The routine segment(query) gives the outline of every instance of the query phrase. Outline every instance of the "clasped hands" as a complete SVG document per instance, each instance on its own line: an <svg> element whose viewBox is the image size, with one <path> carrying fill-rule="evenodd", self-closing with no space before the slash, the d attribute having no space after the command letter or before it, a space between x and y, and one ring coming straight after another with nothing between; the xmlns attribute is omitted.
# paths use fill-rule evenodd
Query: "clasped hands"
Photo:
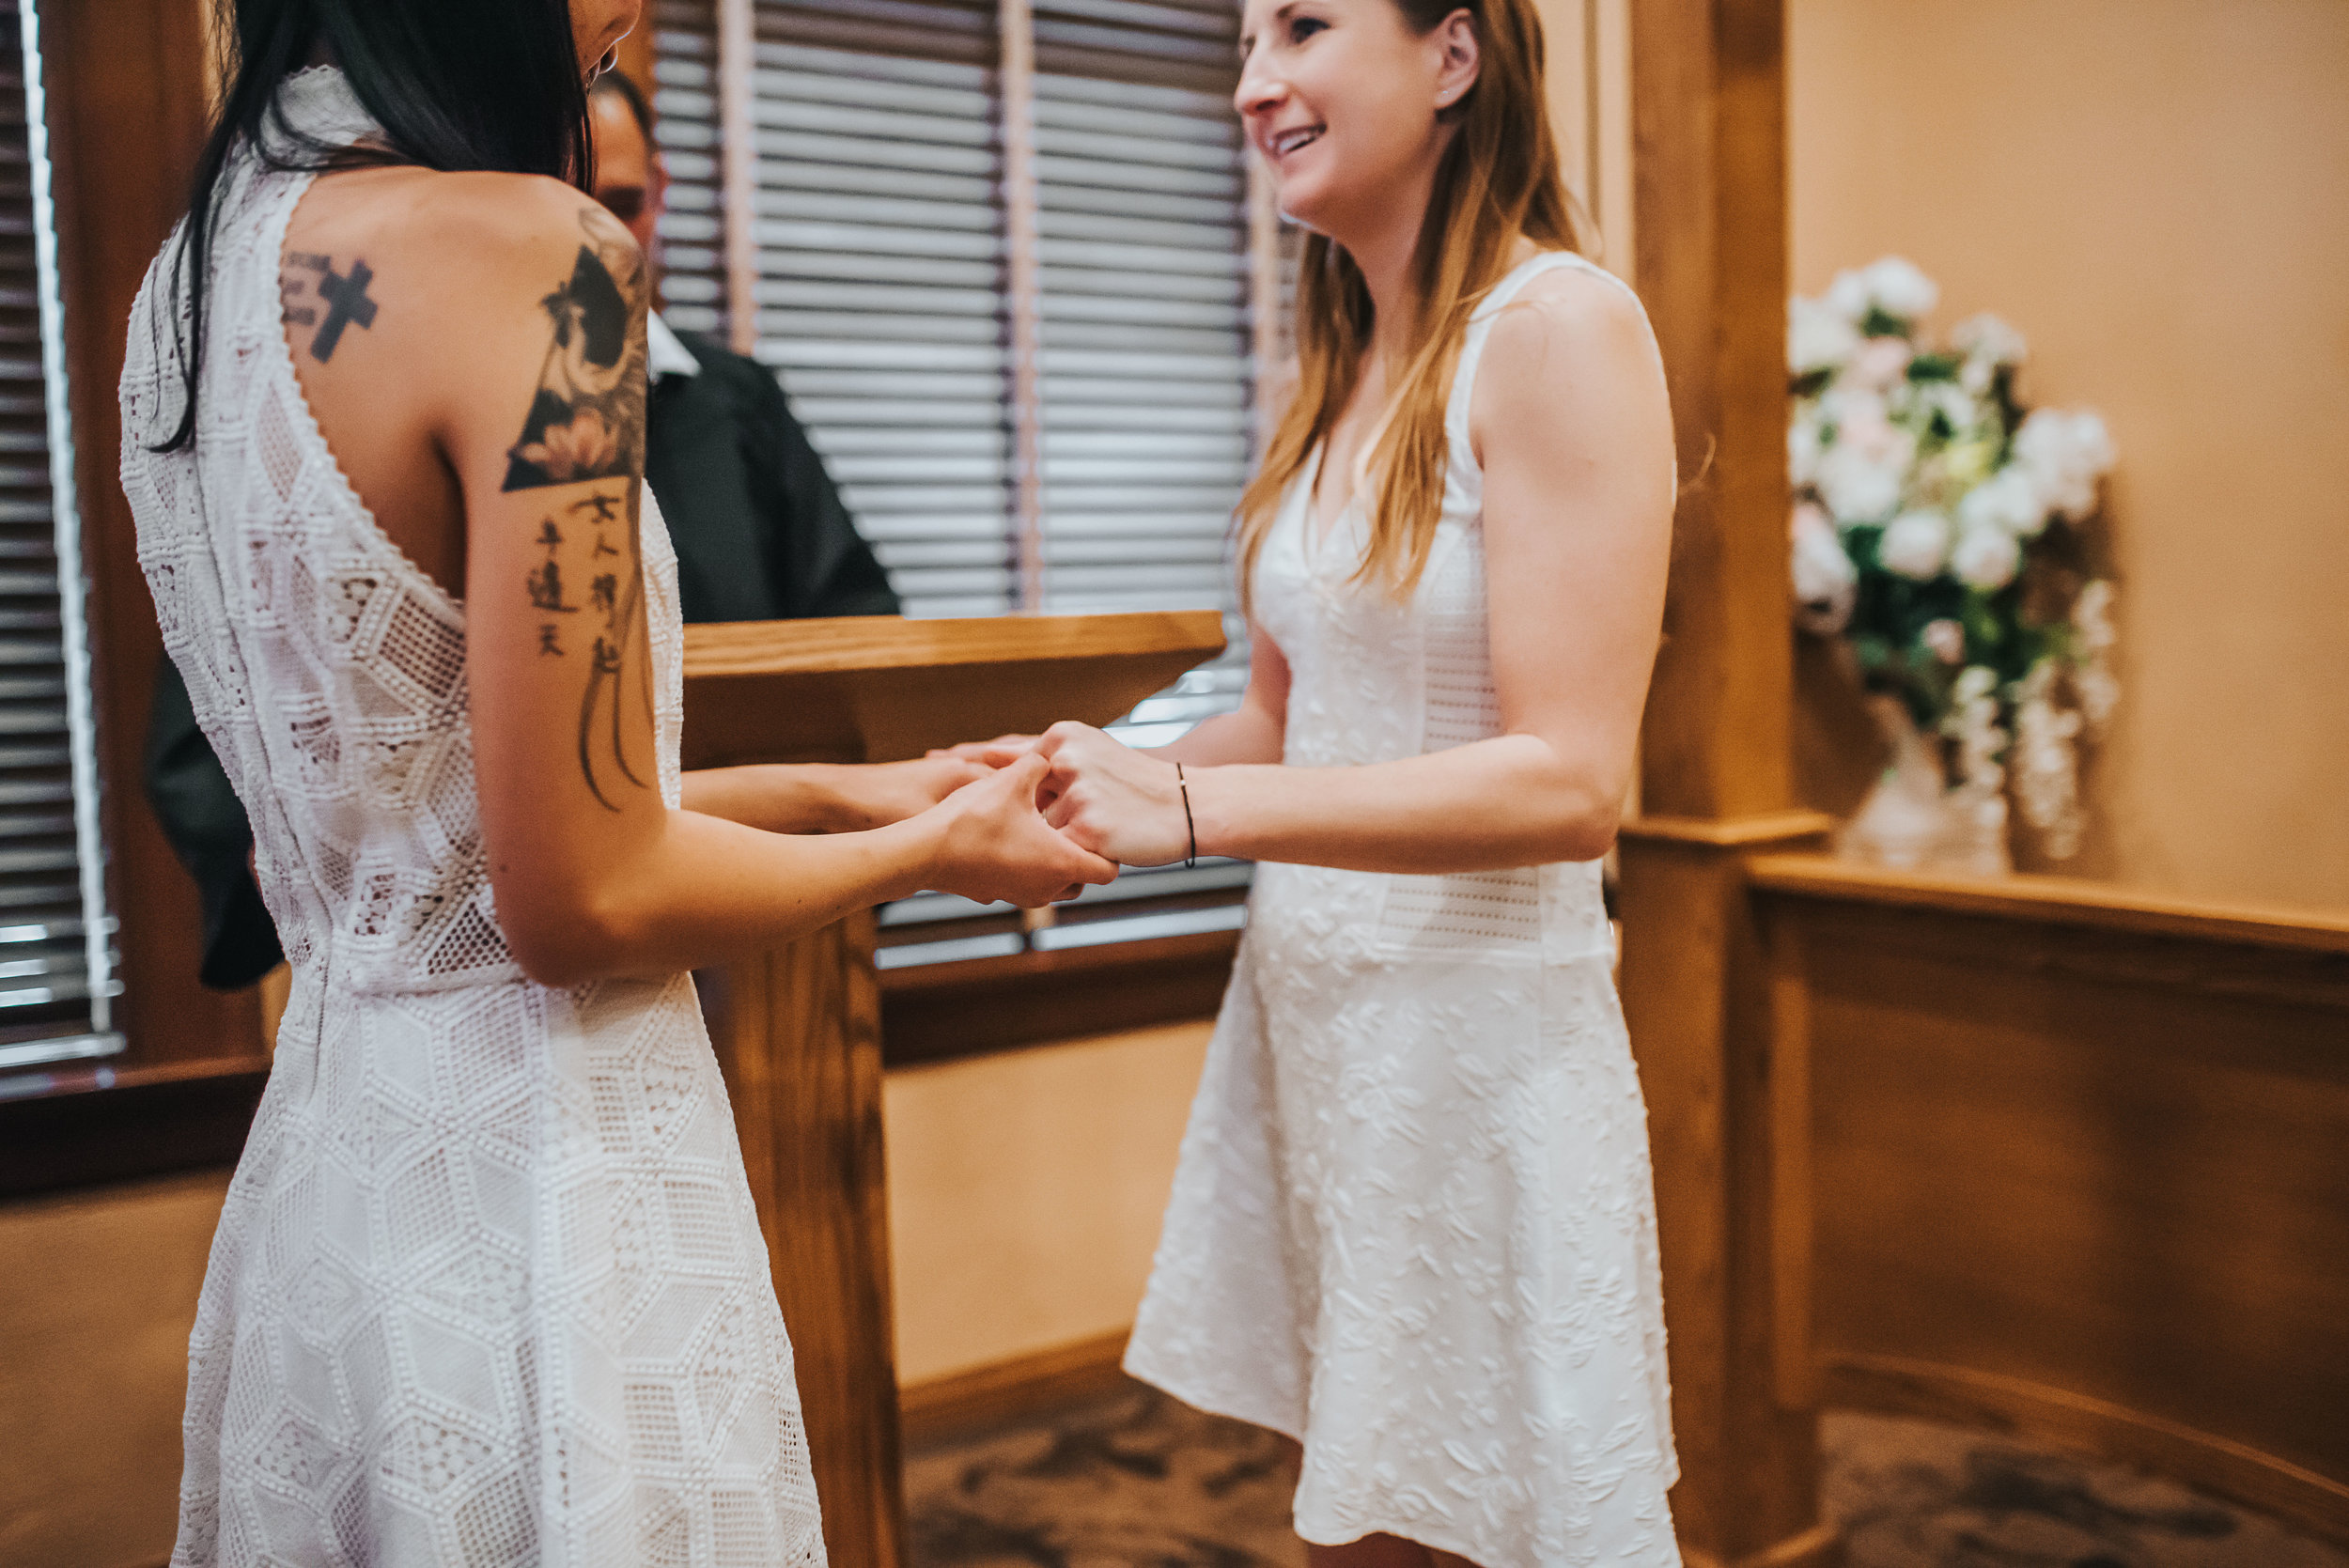
<svg viewBox="0 0 2349 1568"><path fill-rule="evenodd" d="M1078 848L1126 866L1156 866L1185 859L1193 849L1193 833L1175 764L1128 747L1094 726L1064 721L1039 736L1009 735L931 753L931 757L969 763L997 770L1017 768L1038 770L1034 802L1047 823Z"/></svg>

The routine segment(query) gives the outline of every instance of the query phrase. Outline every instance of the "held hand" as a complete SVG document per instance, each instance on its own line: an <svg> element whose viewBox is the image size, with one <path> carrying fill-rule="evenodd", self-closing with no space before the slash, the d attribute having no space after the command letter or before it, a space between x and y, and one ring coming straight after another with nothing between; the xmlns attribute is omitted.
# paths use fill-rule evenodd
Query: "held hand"
<svg viewBox="0 0 2349 1568"><path fill-rule="evenodd" d="M1114 863L1082 848L1049 825L1034 804L1049 768L1042 757L1032 754L959 789L933 809L940 831L934 887L982 902L1004 901L1022 907L1035 907L1075 895L1084 884L1112 882L1119 869Z"/></svg>
<svg viewBox="0 0 2349 1568"><path fill-rule="evenodd" d="M946 757L970 762L992 768L1003 768L1035 749L1041 737L1034 735L1007 734L987 741L964 742L949 748L932 750L926 754L932 758Z"/></svg>
<svg viewBox="0 0 2349 1568"><path fill-rule="evenodd" d="M1036 752L1051 761L1043 794L1048 802L1045 818L1078 845L1127 865L1154 866L1186 859L1191 837L1175 765L1131 750L1092 726L1066 722L1053 726L1042 738Z"/></svg>
<svg viewBox="0 0 2349 1568"><path fill-rule="evenodd" d="M873 765L855 769L856 804L866 814L868 827L885 826L931 808L968 784L989 776L994 769L976 761L935 752L920 759Z"/></svg>

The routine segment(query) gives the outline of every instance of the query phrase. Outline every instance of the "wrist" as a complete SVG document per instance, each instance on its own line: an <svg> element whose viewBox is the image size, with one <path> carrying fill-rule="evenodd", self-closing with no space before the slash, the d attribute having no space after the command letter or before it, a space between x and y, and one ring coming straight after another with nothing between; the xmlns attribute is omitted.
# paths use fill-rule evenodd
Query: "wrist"
<svg viewBox="0 0 2349 1568"><path fill-rule="evenodd" d="M1185 766L1185 781L1188 790L1189 819L1185 826L1199 857L1237 856L1241 852L1232 846L1235 838L1228 824L1233 768Z"/></svg>
<svg viewBox="0 0 2349 1568"><path fill-rule="evenodd" d="M807 812L816 831L833 833L857 831L877 826L874 814L865 808L854 788L854 768L837 764L806 764L794 769L804 797Z"/></svg>
<svg viewBox="0 0 2349 1568"><path fill-rule="evenodd" d="M881 863L877 869L878 889L875 903L909 897L936 886L942 877L942 862L946 848L946 828L934 811L925 812L873 830L865 833L880 855Z"/></svg>
<svg viewBox="0 0 2349 1568"><path fill-rule="evenodd" d="M1181 815L1185 848L1179 858L1187 868L1194 865L1200 851L1195 815L1190 796L1188 771L1183 762L1175 761L1174 765L1177 789L1177 801Z"/></svg>

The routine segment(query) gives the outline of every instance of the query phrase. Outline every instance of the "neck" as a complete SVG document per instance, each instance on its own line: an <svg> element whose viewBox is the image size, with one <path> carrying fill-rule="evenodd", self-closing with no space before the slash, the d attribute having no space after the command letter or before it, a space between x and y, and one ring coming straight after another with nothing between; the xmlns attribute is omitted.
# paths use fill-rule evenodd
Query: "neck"
<svg viewBox="0 0 2349 1568"><path fill-rule="evenodd" d="M1442 150L1439 143L1435 155L1423 162L1395 199L1382 202L1359 229L1332 236L1360 268L1374 306L1374 323L1369 353L1374 362L1391 364L1408 355L1421 303L1413 264L1424 218L1432 196L1434 177Z"/></svg>

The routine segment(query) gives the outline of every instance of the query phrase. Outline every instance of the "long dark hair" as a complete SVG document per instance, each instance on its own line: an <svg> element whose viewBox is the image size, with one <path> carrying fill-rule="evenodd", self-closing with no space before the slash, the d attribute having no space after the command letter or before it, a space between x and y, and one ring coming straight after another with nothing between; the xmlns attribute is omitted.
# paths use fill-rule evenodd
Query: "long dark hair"
<svg viewBox="0 0 2349 1568"><path fill-rule="evenodd" d="M214 0L214 31L224 54L226 85L217 123L200 159L171 274L175 303L184 300L187 338L178 343L185 396L177 428L155 451L179 450L194 442L212 239L221 178L240 147L251 147L273 169L319 170L376 164L411 164L442 171L495 171L548 175L591 190L594 161L584 85L575 52L568 0ZM351 148L319 142L286 123L278 89L287 77L320 57L338 65L363 105L382 129L378 145Z"/></svg>

